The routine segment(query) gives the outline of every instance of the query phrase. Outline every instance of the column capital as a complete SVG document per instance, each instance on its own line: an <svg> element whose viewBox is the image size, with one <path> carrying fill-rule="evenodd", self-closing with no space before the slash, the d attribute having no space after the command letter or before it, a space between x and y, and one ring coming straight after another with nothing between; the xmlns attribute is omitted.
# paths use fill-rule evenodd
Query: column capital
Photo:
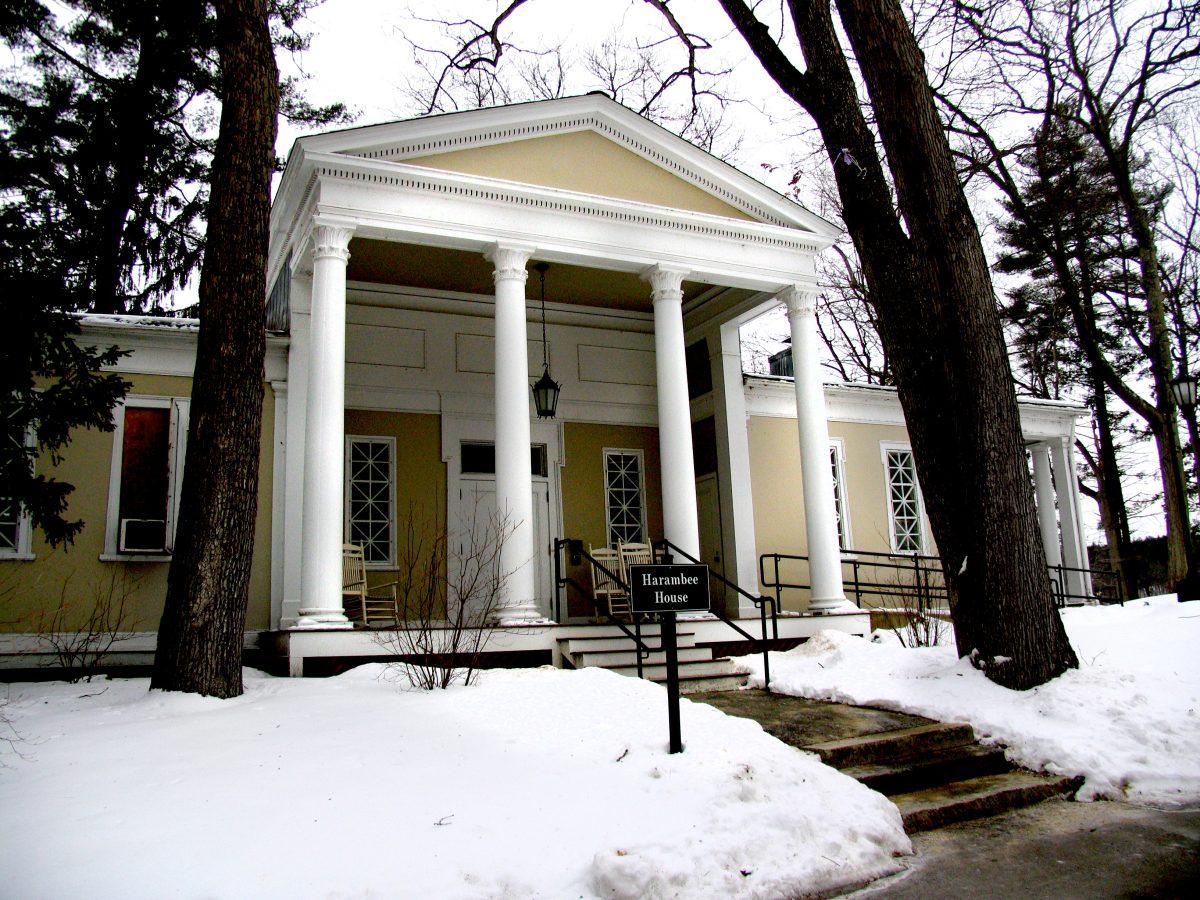
<svg viewBox="0 0 1200 900"><path fill-rule="evenodd" d="M349 258L348 245L354 234L354 228L343 223L327 223L317 219L314 223L312 238L313 246L313 259L336 259L346 262Z"/></svg>
<svg viewBox="0 0 1200 900"><path fill-rule="evenodd" d="M651 284L652 290L652 297L655 302L664 301L675 301L682 302L682 282L686 276L690 274L688 270L668 267L661 264L657 264L642 272L641 278Z"/></svg>
<svg viewBox="0 0 1200 900"><path fill-rule="evenodd" d="M520 281L524 285L528 275L526 266L529 259L535 251L534 247L498 243L489 248L483 255L495 265L493 274L496 283L508 280Z"/></svg>
<svg viewBox="0 0 1200 900"><path fill-rule="evenodd" d="M793 285L784 289L778 296L786 306L789 319L800 316L815 316L819 293L815 290L801 285Z"/></svg>

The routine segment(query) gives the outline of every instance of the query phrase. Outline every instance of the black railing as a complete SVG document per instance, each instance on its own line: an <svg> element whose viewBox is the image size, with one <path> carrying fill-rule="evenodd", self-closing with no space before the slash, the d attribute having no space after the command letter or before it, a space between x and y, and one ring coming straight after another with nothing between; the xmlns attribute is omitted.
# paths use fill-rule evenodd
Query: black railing
<svg viewBox="0 0 1200 900"><path fill-rule="evenodd" d="M767 619L767 605L771 608L770 617L774 638L778 639L777 603L774 598L762 595L754 596L710 566L710 577L749 600L758 608L762 632L761 640L757 639L739 626L720 609L715 607L710 608L710 612L732 629L746 639L763 655L764 673L764 689L770 693L769 653ZM660 553L664 560L669 560L674 554L680 556L694 564L705 564L666 539L654 542L653 547Z"/></svg>
<svg viewBox="0 0 1200 900"><path fill-rule="evenodd" d="M641 631L641 615L632 615L633 631L613 615L607 606L602 607L591 592L577 581L563 573L561 553L565 548L570 554L574 563L581 564L585 560L611 580L628 594L628 585L617 575L583 549L583 541L563 538L554 541L555 596L554 600L556 621L562 622L562 598L567 587L574 587L581 596L591 597L595 613L607 619L609 623L617 627L634 642L636 648L638 678L644 677L644 662L654 650L662 650L661 639L659 648L650 648L643 641Z"/></svg>
<svg viewBox="0 0 1200 900"><path fill-rule="evenodd" d="M923 615L930 612L949 612L949 599L940 557L927 555L854 551L842 557L843 583L847 595L862 609L865 599L869 607L900 611L911 610ZM1049 570L1055 603L1060 608L1072 602L1123 602L1119 582L1112 578L1108 590L1098 591L1094 585L1105 573L1063 566L1050 566ZM776 603L781 607L784 590L811 591L811 585L794 574L801 564L807 567L807 555L770 553L759 557L760 581L765 588L773 590ZM1091 592L1077 589L1090 581L1094 583Z"/></svg>

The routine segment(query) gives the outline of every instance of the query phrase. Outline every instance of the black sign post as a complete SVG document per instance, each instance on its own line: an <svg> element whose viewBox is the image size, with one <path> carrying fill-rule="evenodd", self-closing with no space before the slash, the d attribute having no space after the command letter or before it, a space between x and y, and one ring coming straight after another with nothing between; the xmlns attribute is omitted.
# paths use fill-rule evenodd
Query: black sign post
<svg viewBox="0 0 1200 900"><path fill-rule="evenodd" d="M678 656L677 650L676 615L677 611L708 611L710 607L709 572L707 565L634 565L629 567L632 613L656 614L660 617L662 646L666 656L670 753L678 753L683 751L680 724Z"/></svg>

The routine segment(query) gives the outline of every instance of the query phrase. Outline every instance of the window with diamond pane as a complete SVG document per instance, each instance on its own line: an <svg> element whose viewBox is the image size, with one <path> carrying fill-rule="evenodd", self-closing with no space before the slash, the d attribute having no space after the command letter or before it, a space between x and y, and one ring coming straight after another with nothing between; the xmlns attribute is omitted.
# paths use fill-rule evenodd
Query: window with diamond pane
<svg viewBox="0 0 1200 900"><path fill-rule="evenodd" d="M19 545L19 531L20 527L19 504L13 498L0 497L0 552L17 552Z"/></svg>
<svg viewBox="0 0 1200 900"><path fill-rule="evenodd" d="M391 564L393 557L393 490L394 474L393 445L390 440L353 438L349 440L348 465L347 542L363 546L365 561L369 564Z"/></svg>
<svg viewBox="0 0 1200 900"><path fill-rule="evenodd" d="M892 541L894 551L904 553L920 553L923 547L919 492L912 452L906 449L889 449L886 454L892 524Z"/></svg>
<svg viewBox="0 0 1200 900"><path fill-rule="evenodd" d="M833 482L835 515L840 549L845 551L850 546L847 533L842 469L839 451L837 444L830 444L830 454Z"/></svg>
<svg viewBox="0 0 1200 900"><path fill-rule="evenodd" d="M645 542L642 461L641 453L632 451L610 450L605 452L605 468L609 544Z"/></svg>

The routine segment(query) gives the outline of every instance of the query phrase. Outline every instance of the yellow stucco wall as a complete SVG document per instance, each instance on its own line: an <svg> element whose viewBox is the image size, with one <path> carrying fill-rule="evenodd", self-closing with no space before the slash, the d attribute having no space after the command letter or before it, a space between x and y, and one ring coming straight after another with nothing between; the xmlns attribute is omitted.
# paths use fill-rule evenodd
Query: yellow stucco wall
<svg viewBox="0 0 1200 900"><path fill-rule="evenodd" d="M84 519L84 528L71 547L51 550L35 529L32 544L36 561L0 560L0 632L35 633L62 602L68 607L64 625L75 628L95 605L97 596L111 591L127 597L125 631L157 631L166 589L168 562L102 562L114 434L80 429L75 432L59 466L40 470L75 486L66 515L70 519ZM258 510L248 604L247 629L254 630L269 628L272 469L273 455L274 397L270 387L265 385L259 477ZM132 383L129 399L147 396L187 398L191 393L191 378L134 374L124 376Z"/></svg>
<svg viewBox="0 0 1200 900"><path fill-rule="evenodd" d="M562 499L564 532L567 537L582 539L587 545L607 546L603 452L604 448L621 449L639 449L643 451L645 500L648 538L654 539L662 536L662 516L658 437L656 429L646 427L575 423L564 423L565 465L562 470Z"/></svg>
<svg viewBox="0 0 1200 900"><path fill-rule="evenodd" d="M749 436L756 545L759 553L805 554L806 550L806 529L797 427L795 419L753 416L749 422ZM891 553L886 481L880 442L908 442L906 428L899 426L830 421L830 438L842 440L844 455L844 490L848 499L852 550ZM806 566L798 562L781 574L784 581L807 580ZM796 597L785 596L785 607L796 608Z"/></svg>
<svg viewBox="0 0 1200 900"><path fill-rule="evenodd" d="M345 430L347 435L384 437L395 437L396 453L396 517L398 529L402 534L410 517L421 532L445 528L447 476L445 463L441 459L441 428L439 415L388 411L347 409L345 415ZM373 585L394 579L394 574L386 571L368 571L368 582Z"/></svg>
<svg viewBox="0 0 1200 900"><path fill-rule="evenodd" d="M753 217L593 131L580 132L528 139L489 146L441 153L403 160L408 164L545 186L746 220Z"/></svg>
<svg viewBox="0 0 1200 900"><path fill-rule="evenodd" d="M561 475L564 536L582 540L585 546L606 546L608 542L605 503L604 449L640 449L643 453L643 479L647 534L648 540L662 537L662 507L658 435L656 428L566 422L564 426L565 463ZM568 591L569 614L573 616L591 616L594 611L582 603L575 591ZM588 566L572 567L568 565L567 575L581 584L591 583Z"/></svg>

